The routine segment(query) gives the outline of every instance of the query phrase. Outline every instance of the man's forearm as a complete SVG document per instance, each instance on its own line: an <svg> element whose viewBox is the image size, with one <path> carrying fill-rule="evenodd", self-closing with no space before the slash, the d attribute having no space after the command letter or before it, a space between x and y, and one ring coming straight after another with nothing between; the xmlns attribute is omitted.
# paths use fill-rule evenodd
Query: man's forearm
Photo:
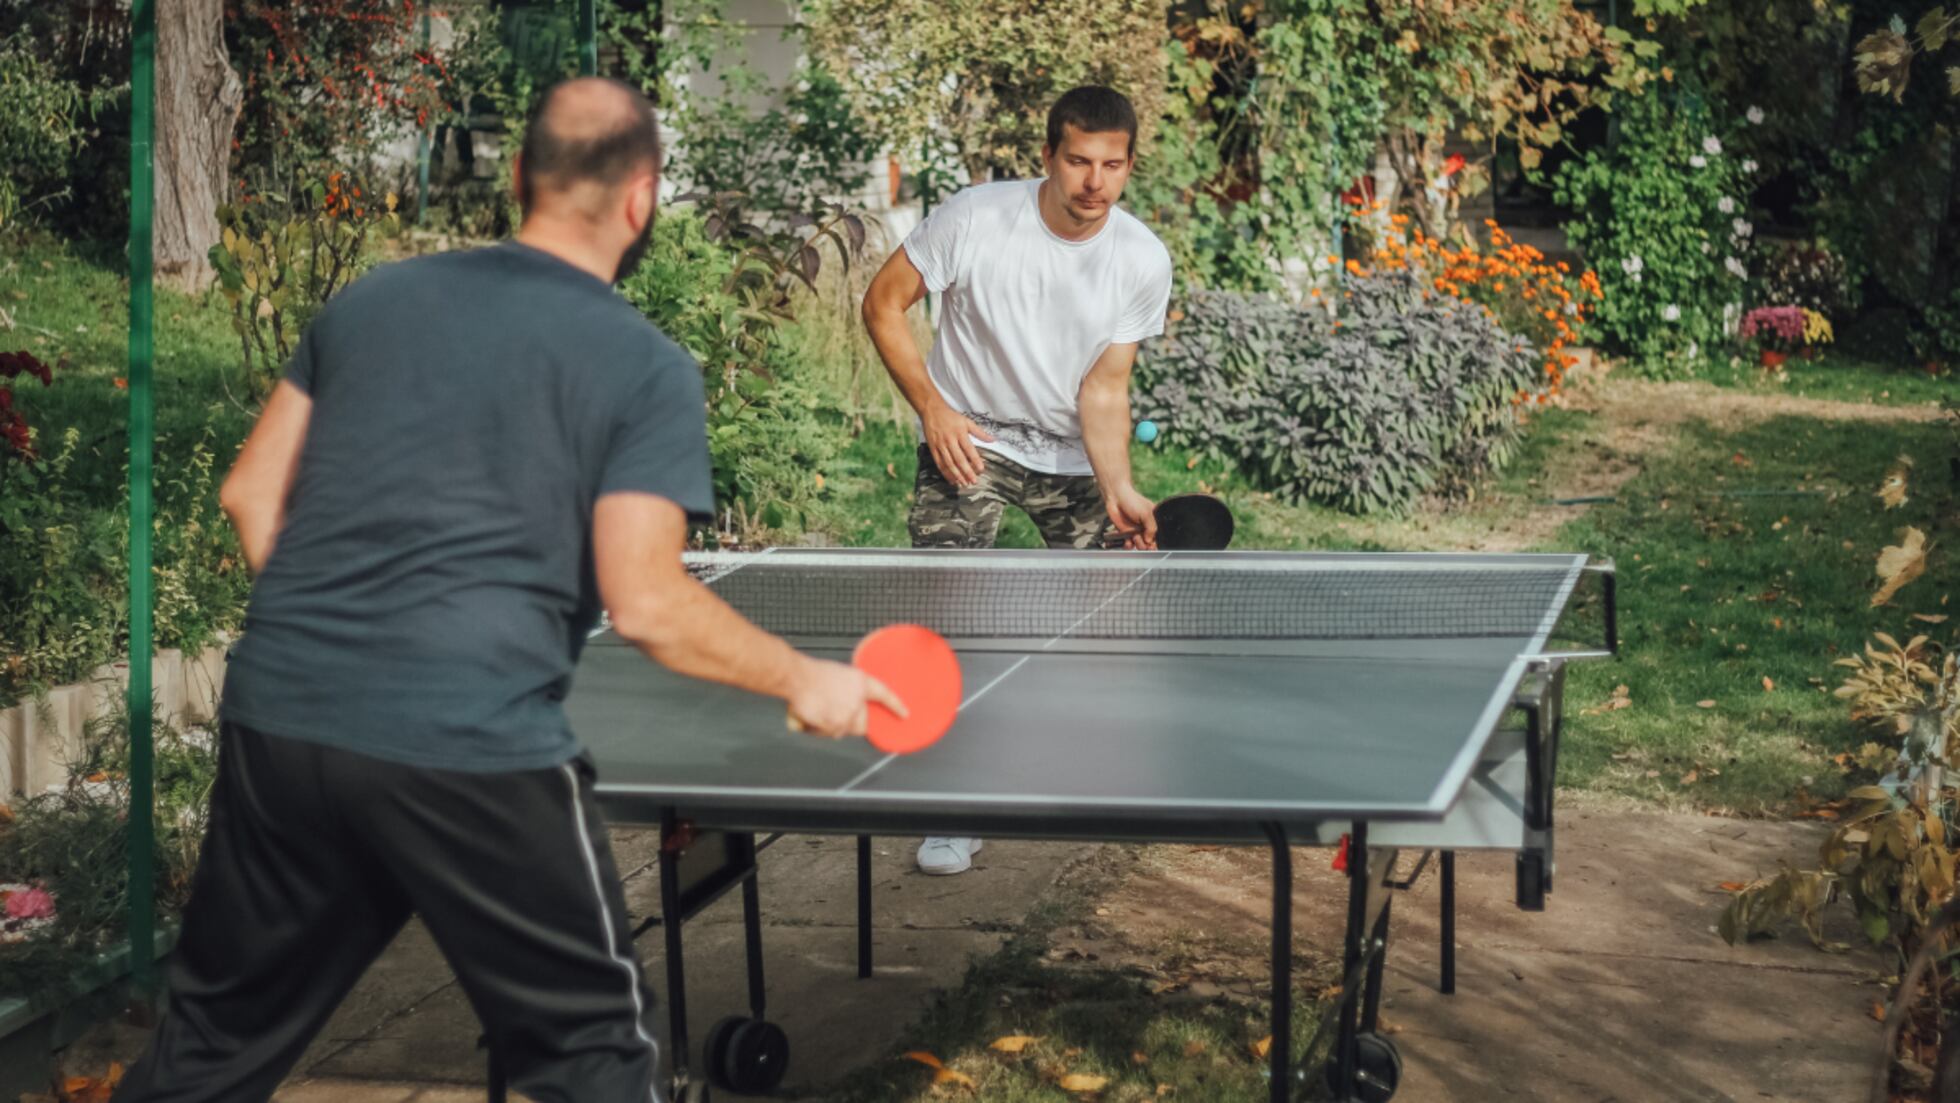
<svg viewBox="0 0 1960 1103"><path fill-rule="evenodd" d="M272 551L279 530L283 523L283 509L276 507L259 507L235 506L226 510L237 536L251 575L256 576L262 573Z"/></svg>
<svg viewBox="0 0 1960 1103"><path fill-rule="evenodd" d="M682 575L639 599L637 607L613 610L614 630L663 667L690 677L722 683L751 692L782 698L789 697L808 660L778 637L755 626L700 582Z"/></svg>
<svg viewBox="0 0 1960 1103"><path fill-rule="evenodd" d="M1079 411L1085 449L1099 486L1106 497L1133 484L1129 453L1130 407L1127 386L1102 385L1090 380L1085 384L1079 397Z"/></svg>
<svg viewBox="0 0 1960 1103"><path fill-rule="evenodd" d="M889 374L905 399L922 418L930 408L943 401L931 382L925 364L903 312L867 305L863 315L867 330Z"/></svg>

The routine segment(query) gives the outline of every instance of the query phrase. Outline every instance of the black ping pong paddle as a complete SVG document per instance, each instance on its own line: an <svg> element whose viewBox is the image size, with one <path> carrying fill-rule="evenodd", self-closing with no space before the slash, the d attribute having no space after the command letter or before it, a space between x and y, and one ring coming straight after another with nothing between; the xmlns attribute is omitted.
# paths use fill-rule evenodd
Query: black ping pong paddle
<svg viewBox="0 0 1960 1103"><path fill-rule="evenodd" d="M1157 524L1156 543L1160 550L1212 551L1226 549L1234 535L1235 521L1228 507L1218 498L1208 494L1186 493L1167 498L1157 504L1155 514Z"/></svg>

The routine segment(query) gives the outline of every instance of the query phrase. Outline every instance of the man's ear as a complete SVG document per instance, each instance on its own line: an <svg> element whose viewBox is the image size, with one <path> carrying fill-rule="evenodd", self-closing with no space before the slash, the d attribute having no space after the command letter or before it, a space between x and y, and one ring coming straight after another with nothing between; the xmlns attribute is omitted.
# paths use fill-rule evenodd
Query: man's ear
<svg viewBox="0 0 1960 1103"><path fill-rule="evenodd" d="M637 181L629 190L627 215L630 223L636 233L645 228L656 217L659 186L659 177L657 173Z"/></svg>

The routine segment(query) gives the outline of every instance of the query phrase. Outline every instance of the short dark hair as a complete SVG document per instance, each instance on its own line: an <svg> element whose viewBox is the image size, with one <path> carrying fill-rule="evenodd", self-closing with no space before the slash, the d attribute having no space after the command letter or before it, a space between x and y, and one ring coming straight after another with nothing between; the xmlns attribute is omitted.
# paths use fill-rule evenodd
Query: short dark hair
<svg viewBox="0 0 1960 1103"><path fill-rule="evenodd" d="M1131 101L1121 93L1108 87L1091 85L1074 88L1061 96L1052 106L1048 116L1046 137L1047 147L1051 153L1059 148L1064 136L1064 126L1073 126L1084 133L1123 132L1128 136L1128 153L1134 157L1138 127L1137 117Z"/></svg>
<svg viewBox="0 0 1960 1103"><path fill-rule="evenodd" d="M619 185L639 171L660 169L662 152L654 106L641 91L616 79L587 77L559 83L542 94L528 119L521 149L520 206L528 214L541 187L565 191L580 183L594 183L609 187ZM573 109L556 104L570 86L588 82L609 86L620 95L605 121L612 125L568 133L565 114Z"/></svg>

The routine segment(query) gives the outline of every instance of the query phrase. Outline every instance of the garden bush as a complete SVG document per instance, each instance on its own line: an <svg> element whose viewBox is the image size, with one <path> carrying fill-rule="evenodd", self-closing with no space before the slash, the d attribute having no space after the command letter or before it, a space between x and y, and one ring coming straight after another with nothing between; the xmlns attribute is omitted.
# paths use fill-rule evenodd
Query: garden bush
<svg viewBox="0 0 1960 1103"><path fill-rule="evenodd" d="M72 427L36 461L11 463L0 486L0 708L37 690L77 681L128 650L128 488L126 463L109 486L89 486L92 446ZM157 442L154 530L154 638L157 647L197 650L240 622L250 583L233 533L218 504L217 485L236 443L220 439L215 423L181 446L166 433Z"/></svg>
<svg viewBox="0 0 1960 1103"><path fill-rule="evenodd" d="M708 399L709 439L724 537L749 544L796 523L821 490L818 474L843 437L821 392L812 385L799 348L785 337L782 326L790 319L744 292L737 272L743 258L724 243L709 238L702 216L686 208L662 212L644 263L622 287L623 295L701 363Z"/></svg>
<svg viewBox="0 0 1960 1103"><path fill-rule="evenodd" d="M90 723L68 784L58 790L34 796L11 808L0 804L0 977L0 998L56 991L83 966L125 937L128 909L128 722L124 712ZM153 722L155 797L153 853L158 914L168 922L186 903L208 815L208 800L217 765L216 742L208 730L181 732L158 718Z"/></svg>
<svg viewBox="0 0 1960 1103"><path fill-rule="evenodd" d="M1755 164L1733 153L1723 122L1705 102L1674 89L1655 88L1616 100L1619 143L1567 163L1556 179L1557 200L1573 212L1567 236L1597 273L1604 292L1596 327L1609 351L1630 355L1639 369L1655 375L1690 374L1730 333L1740 318L1754 229L1747 203Z"/></svg>
<svg viewBox="0 0 1960 1103"><path fill-rule="evenodd" d="M1502 329L1482 307L1433 293L1416 272L1405 270L1344 278L1339 317L1265 297L1194 291L1181 302L1167 336L1148 345L1139 362L1136 413L1157 422L1166 439L1235 465L1259 486L1290 500L1313 500L1355 512L1404 511L1427 491L1455 491L1503 463L1520 432L1519 402L1545 384L1536 348Z"/></svg>
<svg viewBox="0 0 1960 1103"><path fill-rule="evenodd" d="M31 209L67 195L75 156L86 133L85 124L97 98L88 96L76 82L65 78L22 32L0 41L0 226L13 221L23 209Z"/></svg>

